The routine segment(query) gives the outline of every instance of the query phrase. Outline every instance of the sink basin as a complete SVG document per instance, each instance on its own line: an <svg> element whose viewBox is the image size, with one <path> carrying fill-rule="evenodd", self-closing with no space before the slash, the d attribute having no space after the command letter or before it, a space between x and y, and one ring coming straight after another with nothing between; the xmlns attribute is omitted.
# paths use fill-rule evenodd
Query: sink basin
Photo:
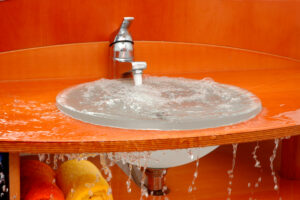
<svg viewBox="0 0 300 200"><path fill-rule="evenodd" d="M255 95L243 89L233 86L218 83L209 78L205 78L201 80L196 80L180 78L156 77L148 76L143 81L143 85L135 86L131 79L115 79L113 80L103 79L75 86L62 91L57 97L57 105L60 110L66 114L72 117L82 121L98 125L129 129L152 130L184 130L209 128L229 125L245 121L257 115L261 110L261 102ZM150 168L167 168L182 165L193 161L206 155L219 146L212 146L189 149L151 151L148 160L139 158L139 152L127 153L128 156L138 158L133 160L129 158L126 162L137 165L146 165Z"/></svg>
<svg viewBox="0 0 300 200"><path fill-rule="evenodd" d="M117 79L113 80L103 79L79 85L65 90L57 96L57 105L60 110L66 114L72 117L82 121L98 125L129 129L150 130L185 130L211 128L233 124L247 120L257 115L261 110L261 103L259 99L251 93L243 89L234 86L217 83L211 79L207 78L200 80L196 80L180 78L156 77L148 77L144 79L144 84L140 86L134 86L132 79Z"/></svg>
<svg viewBox="0 0 300 200"><path fill-rule="evenodd" d="M125 162L129 163L133 165L142 166L146 166L149 168L158 168L158 169L174 167L186 164L194 161L208 154L217 148L219 146L207 146L209 147L204 147L184 149L168 150L164 150L150 151L146 153L144 152L137 152L121 153L123 152L117 153L117 157L125 159Z"/></svg>

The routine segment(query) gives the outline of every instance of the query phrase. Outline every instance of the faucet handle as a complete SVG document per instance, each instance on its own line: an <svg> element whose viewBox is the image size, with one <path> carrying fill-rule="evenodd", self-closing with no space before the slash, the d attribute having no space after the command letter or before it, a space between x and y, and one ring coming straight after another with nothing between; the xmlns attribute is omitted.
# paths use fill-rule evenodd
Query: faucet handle
<svg viewBox="0 0 300 200"><path fill-rule="evenodd" d="M134 19L134 17L124 17L121 25L118 30L117 30L111 35L110 40L110 47L115 45L115 44L120 42L124 43L124 42L133 44L133 41L131 36L128 30L129 26L130 28L131 21L135 20Z"/></svg>
<svg viewBox="0 0 300 200"><path fill-rule="evenodd" d="M124 16L123 21L120 28L123 29L128 29L130 26L132 20L133 22L134 18L135 17L125 17Z"/></svg>

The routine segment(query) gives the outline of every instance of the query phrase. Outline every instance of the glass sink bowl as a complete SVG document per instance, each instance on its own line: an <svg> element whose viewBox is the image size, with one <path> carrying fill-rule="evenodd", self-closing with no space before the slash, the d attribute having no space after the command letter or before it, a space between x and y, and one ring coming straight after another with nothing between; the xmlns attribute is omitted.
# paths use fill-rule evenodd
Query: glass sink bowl
<svg viewBox="0 0 300 200"><path fill-rule="evenodd" d="M189 130L202 129L230 125L248 120L256 116L261 110L261 102L257 97L248 91L231 85L221 84L216 82L209 78L198 80L179 78L157 77L148 76L143 81L143 85L135 86L132 79L103 79L78 85L67 89L61 92L57 97L57 106L65 114L82 121L98 125L105 126L128 129L149 130L162 130L166 131L175 130ZM188 150L165 150L152 152L150 160L156 161L147 164L155 168L162 168L176 166L184 164L194 160L188 159L182 159L188 154ZM193 154L195 159L204 156L216 148L216 146L193 149ZM166 161L174 159L179 162Z"/></svg>

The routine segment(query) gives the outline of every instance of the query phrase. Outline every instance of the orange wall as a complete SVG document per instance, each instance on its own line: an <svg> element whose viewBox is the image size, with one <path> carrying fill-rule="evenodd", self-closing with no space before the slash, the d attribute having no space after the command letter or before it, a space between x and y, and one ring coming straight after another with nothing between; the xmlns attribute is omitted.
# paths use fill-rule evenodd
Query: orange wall
<svg viewBox="0 0 300 200"><path fill-rule="evenodd" d="M189 42L215 44L268 52L274 54L300 59L300 0L294 0L168 0L87 0L8 0L0 3L0 51L5 51L24 48L59 44L96 41L107 41L110 35L119 25L123 16L136 16L132 29L132 33L135 40L149 40Z"/></svg>

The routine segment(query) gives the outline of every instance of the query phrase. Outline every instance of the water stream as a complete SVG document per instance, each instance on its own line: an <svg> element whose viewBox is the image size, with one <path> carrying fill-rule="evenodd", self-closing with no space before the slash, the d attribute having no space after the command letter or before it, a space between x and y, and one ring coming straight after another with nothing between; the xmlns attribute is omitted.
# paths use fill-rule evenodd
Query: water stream
<svg viewBox="0 0 300 200"><path fill-rule="evenodd" d="M227 171L227 172L229 179L227 190L227 194L228 194L227 200L231 200L230 199L232 191L232 183L234 176L234 172L236 161L237 152L238 144L232 144L233 150L232 166L230 170Z"/></svg>
<svg viewBox="0 0 300 200"><path fill-rule="evenodd" d="M199 159L197 159L196 164L195 171L193 175L193 179L191 184L188 189L188 191L189 193L193 191L194 190L196 190L196 186L194 186L195 184L196 179L198 176L199 163Z"/></svg>
<svg viewBox="0 0 300 200"><path fill-rule="evenodd" d="M275 146L274 147L273 152L270 158L270 164L271 174L273 177L274 185L274 189L275 191L279 190L279 187L278 182L274 168L274 161L276 157L277 152L279 144L279 143L281 139L275 139L274 142Z"/></svg>
<svg viewBox="0 0 300 200"><path fill-rule="evenodd" d="M254 161L254 167L260 170L261 173L262 171L262 169L260 161L258 159L257 152L260 147L259 142L260 141L257 141L255 146L254 149L251 154L252 154L252 157ZM262 180L262 178L263 177L259 176L256 181L255 181L253 185L251 182L248 182L248 188L252 188L251 190L251 194L249 198L249 200L252 200L253 198L254 193L253 188L254 185L254 188L258 188Z"/></svg>
<svg viewBox="0 0 300 200"><path fill-rule="evenodd" d="M4 197L8 192L8 188L6 184L5 175L3 171L1 170L3 169L1 161L0 162L0 187L1 185L0 190L0 199L4 198Z"/></svg>
<svg viewBox="0 0 300 200"><path fill-rule="evenodd" d="M129 174L127 182L126 180L127 192L130 193L131 193L131 188L132 174L132 168L133 168L131 164L128 164L129 168Z"/></svg>

